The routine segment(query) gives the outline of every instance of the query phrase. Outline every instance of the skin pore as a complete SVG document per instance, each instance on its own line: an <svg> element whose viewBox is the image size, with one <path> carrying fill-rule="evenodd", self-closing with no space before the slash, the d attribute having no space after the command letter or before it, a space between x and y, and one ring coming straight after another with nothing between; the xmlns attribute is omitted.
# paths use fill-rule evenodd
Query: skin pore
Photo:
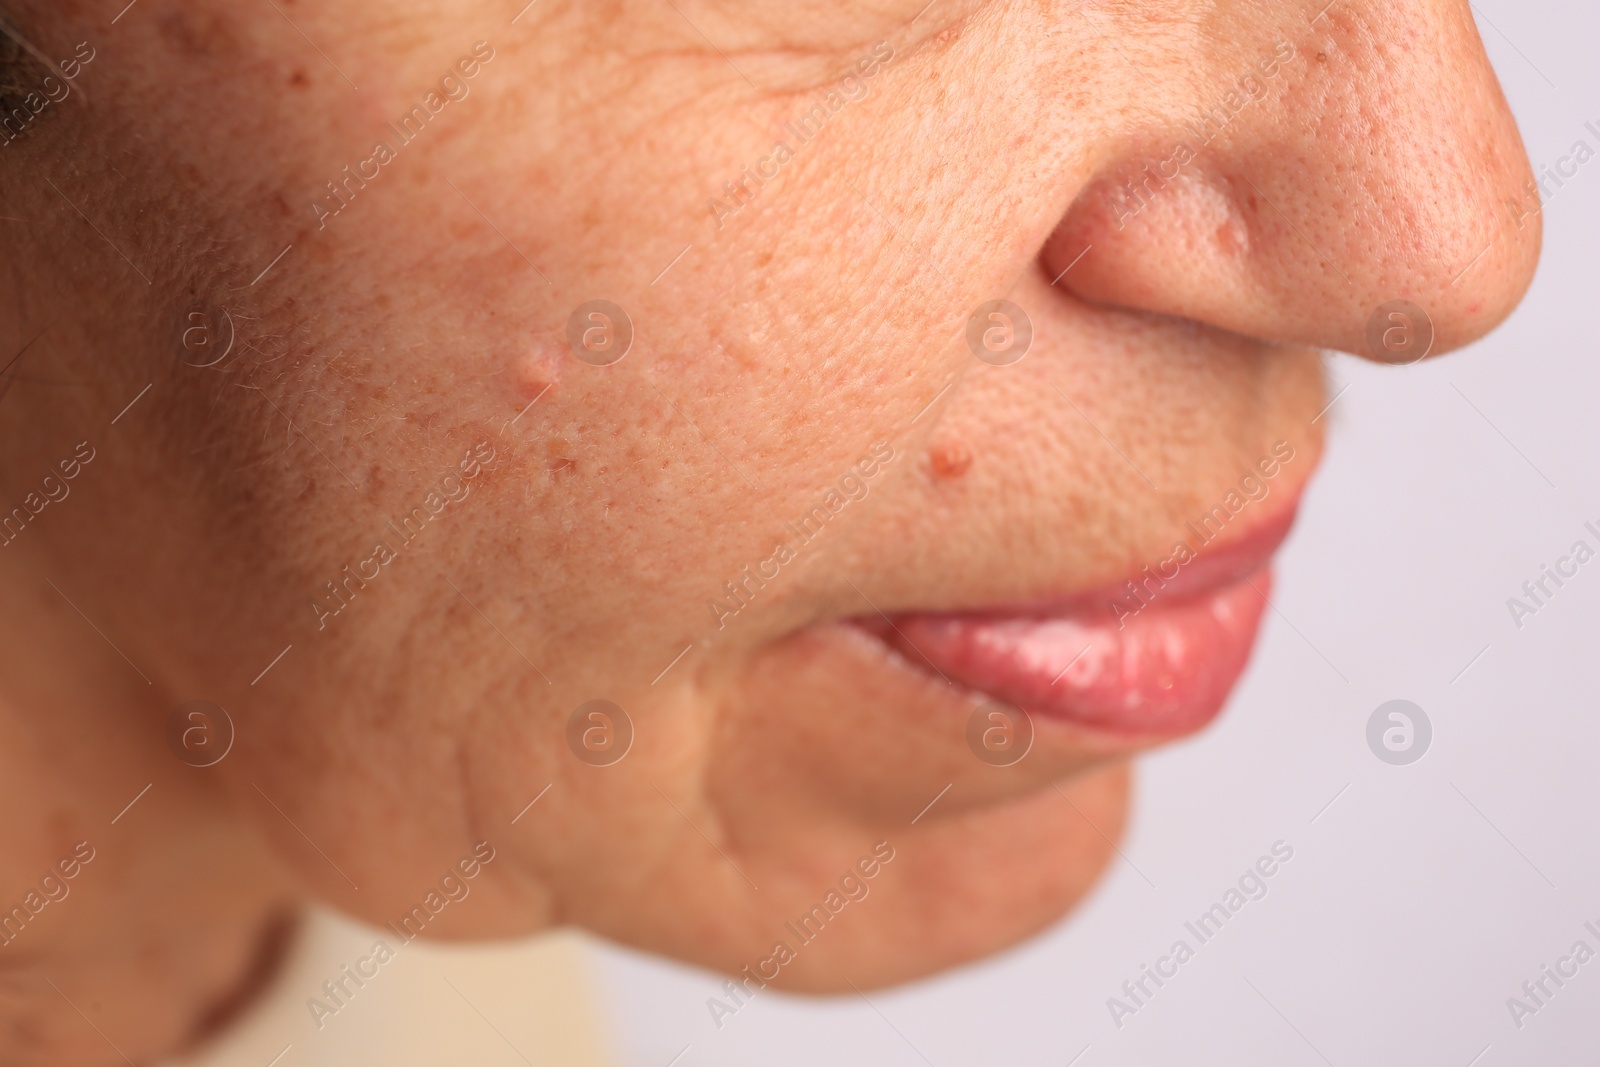
<svg viewBox="0 0 1600 1067"><path fill-rule="evenodd" d="M993 607L1107 587L1157 559L1280 440L1294 448L1271 492L1292 501L1320 455L1321 347L1361 353L1373 308L1403 298L1428 310L1437 354L1481 336L1509 313L1532 278L1540 232L1514 215L1529 166L1464 2L870 2L489 2L261 4L7 0L16 30L57 64L86 41L96 53L68 95L0 149L1 339L0 488L8 508L55 493L0 549L0 906L10 908L84 840L96 857L0 951L4 1064L140 1062L196 1043L248 1002L281 949L286 913L311 898L378 925L398 919L480 840L496 849L465 900L429 923L430 937L505 937L568 924L732 974L769 956L784 930L880 841L893 850L864 903L784 965L778 987L819 992L899 982L999 950L1057 920L1095 883L1125 817L1130 750L1145 747L1059 722L1041 726L1027 760L1003 769L976 760L963 735L977 696L844 620ZM867 488L730 615L708 607L880 442ZM1001 298L1027 310L1034 343L1020 363L981 363L962 339L974 307ZM194 699L225 707L237 736L215 767L186 766L167 745L168 718ZM572 710L602 698L628 713L633 747L606 768L579 761L566 741ZM568 348L573 309L600 298L625 308L635 335L622 361L595 367ZM61 492L39 487L83 441L94 453ZM788 129L820 103L827 111L803 140ZM1203 143L1184 125L1221 110Z"/></svg>

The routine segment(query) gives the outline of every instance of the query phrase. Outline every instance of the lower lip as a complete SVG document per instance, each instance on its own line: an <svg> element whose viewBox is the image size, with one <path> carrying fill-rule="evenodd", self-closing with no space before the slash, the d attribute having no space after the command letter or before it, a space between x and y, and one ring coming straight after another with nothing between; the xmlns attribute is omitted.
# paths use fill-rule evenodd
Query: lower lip
<svg viewBox="0 0 1600 1067"><path fill-rule="evenodd" d="M1025 709L1032 715L1120 737L1156 739L1194 732L1215 718L1248 662L1271 587L1270 559L1295 522L1298 501L1293 500L1228 543L1207 543L1171 576L1165 574L1166 561L1121 588L996 611L904 614L877 632L910 663L931 668L937 675Z"/></svg>
<svg viewBox="0 0 1600 1067"><path fill-rule="evenodd" d="M1165 602L1156 598L1132 616L1118 619L1103 601L1098 608L1051 615L910 615L898 617L883 636L913 663L931 667L946 678L1018 706L1034 715L1108 733L1156 737L1180 735L1200 729L1217 715L1248 661L1270 588L1271 571L1263 567L1254 574L1210 590Z"/></svg>

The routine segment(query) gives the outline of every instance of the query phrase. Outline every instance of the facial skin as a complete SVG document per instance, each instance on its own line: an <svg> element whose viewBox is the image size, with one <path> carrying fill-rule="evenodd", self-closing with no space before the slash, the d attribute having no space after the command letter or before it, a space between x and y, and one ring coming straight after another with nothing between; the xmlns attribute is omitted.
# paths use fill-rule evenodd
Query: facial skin
<svg viewBox="0 0 1600 1067"><path fill-rule="evenodd" d="M822 992L898 982L991 953L1058 919L1095 882L1124 820L1131 743L1052 722L1011 769L975 760L963 732L980 695L947 683L844 620L1012 604L1106 587L1152 561L1281 440L1296 449L1267 502L1292 501L1320 454L1320 347L1363 353L1372 309L1401 297L1428 310L1437 354L1483 335L1516 305L1538 258L1538 217L1515 222L1528 162L1464 3L997 3L567 4L445 0L404 6L143 1L112 25L116 5L12 0L14 24L51 59L94 45L75 92L0 152L6 358L30 338L0 409L0 489L16 504L85 439L96 457L0 554L0 782L6 796L0 880L8 904L86 838L99 858L0 955L14 1063L120 1063L84 1016L136 1059L193 1042L250 993L283 910L310 897L377 924L396 920L481 840L497 854L428 934L500 938L573 922L617 940L733 973L754 963L878 841L895 850L870 890L782 969L779 987ZM860 496L720 628L710 602L881 441L894 451ZM892 57L735 212L725 189L882 41ZM1114 188L1169 157L1186 121L1232 94L1227 125L1119 228ZM197 770L167 750L167 717L196 698L225 706L238 733L226 760ZM637 335L624 360L601 368L575 359L565 337L573 309L602 297L626 309ZM1035 340L1020 363L979 363L962 339L974 307L1003 297L1027 310ZM590 767L567 747L567 716L593 698L625 708L635 739L620 763ZM329 192L428 90L453 97L333 214ZM326 585L361 567L381 540L396 552L335 616ZM389 529L453 473L445 503L408 545ZM457 65L482 40L493 53L469 79ZM481 442L494 456L466 479L460 461ZM1283 42L1293 49L1269 77L1257 65Z"/></svg>

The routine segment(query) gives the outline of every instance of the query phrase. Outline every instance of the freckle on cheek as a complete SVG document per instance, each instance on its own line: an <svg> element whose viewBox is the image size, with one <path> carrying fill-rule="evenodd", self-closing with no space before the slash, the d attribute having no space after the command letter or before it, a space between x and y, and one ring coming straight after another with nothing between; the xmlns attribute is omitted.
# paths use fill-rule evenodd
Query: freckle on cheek
<svg viewBox="0 0 1600 1067"><path fill-rule="evenodd" d="M967 472L973 461L972 453L961 441L954 439L947 439L934 443L929 450L929 457L931 468L935 476L942 479L958 478Z"/></svg>

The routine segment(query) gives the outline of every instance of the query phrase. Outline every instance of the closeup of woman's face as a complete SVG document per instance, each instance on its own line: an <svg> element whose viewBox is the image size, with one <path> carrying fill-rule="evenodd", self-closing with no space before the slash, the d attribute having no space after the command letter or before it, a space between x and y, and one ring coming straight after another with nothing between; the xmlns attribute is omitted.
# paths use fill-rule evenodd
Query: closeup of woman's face
<svg viewBox="0 0 1600 1067"><path fill-rule="evenodd" d="M1097 880L1125 818L1129 756L1198 731L1220 711L1272 601L1268 565L1322 452L1322 348L1404 363L1475 340L1509 314L1532 276L1538 215L1518 217L1530 170L1465 3L878 0L866 5L695 0L367 3L10 0L10 22L57 70L20 59L0 159L5 264L0 482L10 514L1 549L7 810L20 811L4 869L23 887L87 839L98 853L73 890L104 905L148 899L147 922L178 905L148 864L187 871L207 945L168 953L173 1003L197 1005L245 970L270 900L315 898L373 924L393 923L486 841L471 901L440 912L428 935L499 938L569 923L650 951L807 992L897 983L997 951L1060 918ZM108 983L102 1009L160 1050L194 1031L196 1012L123 1013ZM859 912L810 941L790 930L831 894Z"/></svg>

